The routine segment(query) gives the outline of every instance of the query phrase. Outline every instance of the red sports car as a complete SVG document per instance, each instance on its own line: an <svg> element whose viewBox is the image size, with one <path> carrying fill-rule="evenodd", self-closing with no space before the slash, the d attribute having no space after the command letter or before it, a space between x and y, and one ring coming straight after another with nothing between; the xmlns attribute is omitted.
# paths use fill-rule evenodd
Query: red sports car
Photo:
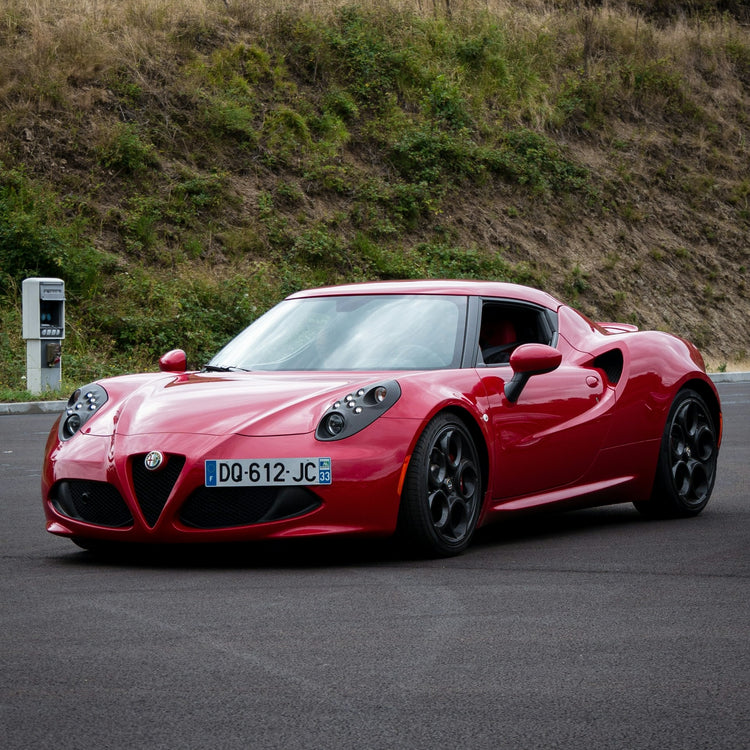
<svg viewBox="0 0 750 750"><path fill-rule="evenodd" d="M161 357L160 372L103 379L76 390L48 438L41 485L48 530L90 549L116 542L215 542L326 535L388 535L398 531L413 548L429 555L451 555L465 550L476 528L512 511L540 506L578 507L631 501L645 515L693 516L707 505L714 483L722 428L721 403L695 346L661 332L640 332L628 324L595 323L542 291L505 283L458 281L372 283L315 289L293 294L245 329L199 371L187 371L185 354L178 349Z"/></svg>

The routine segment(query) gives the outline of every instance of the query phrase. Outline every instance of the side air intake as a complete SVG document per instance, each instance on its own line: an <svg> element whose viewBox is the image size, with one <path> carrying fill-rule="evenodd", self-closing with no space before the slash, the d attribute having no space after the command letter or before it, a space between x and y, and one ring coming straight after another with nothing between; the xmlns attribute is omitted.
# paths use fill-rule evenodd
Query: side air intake
<svg viewBox="0 0 750 750"><path fill-rule="evenodd" d="M603 370L609 382L614 385L618 383L623 371L624 361L621 349L614 349L599 355L593 361L593 366Z"/></svg>

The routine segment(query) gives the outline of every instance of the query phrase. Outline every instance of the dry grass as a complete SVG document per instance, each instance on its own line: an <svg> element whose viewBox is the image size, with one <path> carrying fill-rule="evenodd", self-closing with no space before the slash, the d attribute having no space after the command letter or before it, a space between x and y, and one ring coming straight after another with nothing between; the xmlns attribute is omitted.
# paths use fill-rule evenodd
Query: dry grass
<svg viewBox="0 0 750 750"><path fill-rule="evenodd" d="M165 33L185 23L206 23L217 20L211 17L219 10L214 3L207 0L165 0L153 2L130 0L120 3L97 0L2 0L0 15L3 19L0 40L5 42L0 49L0 92L7 93L35 82L58 85L72 77L76 80L84 79L107 68L142 60L159 47Z"/></svg>
<svg viewBox="0 0 750 750"><path fill-rule="evenodd" d="M739 372L750 372L750 359L740 359L728 362L725 360L721 360L713 358L706 358L706 368L709 373L724 372L730 373Z"/></svg>
<svg viewBox="0 0 750 750"><path fill-rule="evenodd" d="M27 85L30 81L61 82L72 76L79 80L111 66L137 64L162 46L165 35L179 33L180 29L238 27L259 31L281 11L328 16L344 5L352 5L351 0L267 0L263 4L241 0L19 0L0 0L0 96L7 96L17 85ZM502 20L510 31L521 29L552 34L559 46L583 47L585 63L593 72L614 55L654 60L669 58L680 68L723 80L733 65L726 55L717 54L739 33L737 24L683 19L661 28L645 23L642 15L628 10L622 3L606 3L600 8L592 9L579 2L529 0L358 0L357 6L371 10L416 12L425 16L451 16L454 20L481 12Z"/></svg>

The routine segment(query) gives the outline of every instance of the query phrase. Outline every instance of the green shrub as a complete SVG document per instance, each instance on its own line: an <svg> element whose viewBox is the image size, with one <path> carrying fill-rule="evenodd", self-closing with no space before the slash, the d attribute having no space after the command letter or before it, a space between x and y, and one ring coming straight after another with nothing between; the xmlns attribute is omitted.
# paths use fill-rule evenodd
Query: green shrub
<svg viewBox="0 0 750 750"><path fill-rule="evenodd" d="M294 263L302 263L317 267L322 266L332 268L338 267L345 261L346 257L343 246L334 233L328 230L325 226L321 225L301 233L295 240L291 250L292 254L291 258Z"/></svg>
<svg viewBox="0 0 750 750"><path fill-rule="evenodd" d="M8 289L12 283L19 284L25 277L36 276L62 277L74 291L93 286L99 270L101 259L84 235L85 227L80 219L71 221L63 215L59 198L27 178L22 171L5 169L0 163L0 292Z"/></svg>
<svg viewBox="0 0 750 750"><path fill-rule="evenodd" d="M465 99L462 93L462 88L458 83L449 81L442 74L437 76L430 86L424 99L424 107L429 116L433 118L442 125L452 130L461 130L469 128L472 124Z"/></svg>
<svg viewBox="0 0 750 750"><path fill-rule="evenodd" d="M433 125L425 124L406 131L392 146L392 160L402 177L416 183L423 182L432 184L439 183L448 175L467 176L478 175L482 170L482 164L477 158L478 154L476 145L471 139L467 130L461 130L457 133L447 132Z"/></svg>
<svg viewBox="0 0 750 750"><path fill-rule="evenodd" d="M567 75L559 93L556 105L557 114L552 116L559 124L568 126L585 131L594 131L602 128L606 122L606 118L617 98L617 94L609 74L601 73L585 76L576 73Z"/></svg>
<svg viewBox="0 0 750 750"><path fill-rule="evenodd" d="M130 174L142 171L149 167L154 166L157 162L154 146L150 143L144 141L135 125L128 123L118 123L105 134L104 142L97 149L100 163L105 169L118 170Z"/></svg>
<svg viewBox="0 0 750 750"><path fill-rule="evenodd" d="M363 103L375 109L381 108L389 100L389 95L395 91L402 55L376 24L355 6L346 6L339 11L336 26L326 29L326 41L331 49L333 59L338 66L335 73L341 77L354 97Z"/></svg>
<svg viewBox="0 0 750 750"><path fill-rule="evenodd" d="M586 188L588 181L588 173L586 169L576 164L564 156L559 146L545 135L525 128L507 131L502 135L499 148L485 152L486 163L491 170L500 174L510 181L525 185L539 191L551 190L564 191L574 191Z"/></svg>
<svg viewBox="0 0 750 750"><path fill-rule="evenodd" d="M251 86L273 77L273 66L271 56L264 49L254 44L237 43L229 47L217 49L211 56L205 68L206 79L217 89L227 93L231 93L238 97L248 96L251 92Z"/></svg>
<svg viewBox="0 0 750 750"><path fill-rule="evenodd" d="M251 106L218 96L213 96L208 98L203 107L203 118L213 134L218 137L226 135L238 140L246 147L253 148L257 145L258 137L255 128L255 112Z"/></svg>
<svg viewBox="0 0 750 750"><path fill-rule="evenodd" d="M335 114L345 122L354 122L359 116L359 109L356 103L352 97L347 91L334 87L326 92L323 101L324 110Z"/></svg>
<svg viewBox="0 0 750 750"><path fill-rule="evenodd" d="M312 141L309 127L304 117L292 108L285 106L281 106L266 115L263 130L263 144L266 151L266 161L271 166L287 164L294 159L302 159L303 149L310 146Z"/></svg>
<svg viewBox="0 0 750 750"><path fill-rule="evenodd" d="M154 196L146 195L136 195L131 198L128 204L128 211L123 222L124 234L128 251L137 254L153 247L157 239L157 227L162 218L162 203L160 199Z"/></svg>
<svg viewBox="0 0 750 750"><path fill-rule="evenodd" d="M422 243L417 248L417 252L422 256L426 275L435 278L453 278L490 279L524 284L539 285L543 282L543 276L527 264L511 264L498 252L450 246L443 243Z"/></svg>
<svg viewBox="0 0 750 750"><path fill-rule="evenodd" d="M222 172L215 171L208 174L194 173L186 171L171 193L166 210L167 216L177 224L192 225L195 218L221 208L223 203L232 203L232 198L228 193L226 185L227 175Z"/></svg>

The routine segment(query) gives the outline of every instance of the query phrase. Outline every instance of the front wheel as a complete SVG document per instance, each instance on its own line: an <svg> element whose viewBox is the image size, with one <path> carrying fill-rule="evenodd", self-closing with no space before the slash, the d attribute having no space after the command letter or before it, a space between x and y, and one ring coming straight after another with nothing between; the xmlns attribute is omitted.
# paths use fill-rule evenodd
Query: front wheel
<svg viewBox="0 0 750 750"><path fill-rule="evenodd" d="M420 436L408 467L400 509L399 526L402 536L422 552L435 556L450 556L462 552L469 543L477 524L481 505L482 491L481 467L475 443L468 429L460 419L448 414L442 414L435 417Z"/></svg>
<svg viewBox="0 0 750 750"><path fill-rule="evenodd" d="M703 398L695 391L687 389L677 394L670 410L662 439L652 496L648 501L635 503L637 510L648 516L675 517L694 516L701 512L708 502L714 485L718 452L718 438L711 414Z"/></svg>

